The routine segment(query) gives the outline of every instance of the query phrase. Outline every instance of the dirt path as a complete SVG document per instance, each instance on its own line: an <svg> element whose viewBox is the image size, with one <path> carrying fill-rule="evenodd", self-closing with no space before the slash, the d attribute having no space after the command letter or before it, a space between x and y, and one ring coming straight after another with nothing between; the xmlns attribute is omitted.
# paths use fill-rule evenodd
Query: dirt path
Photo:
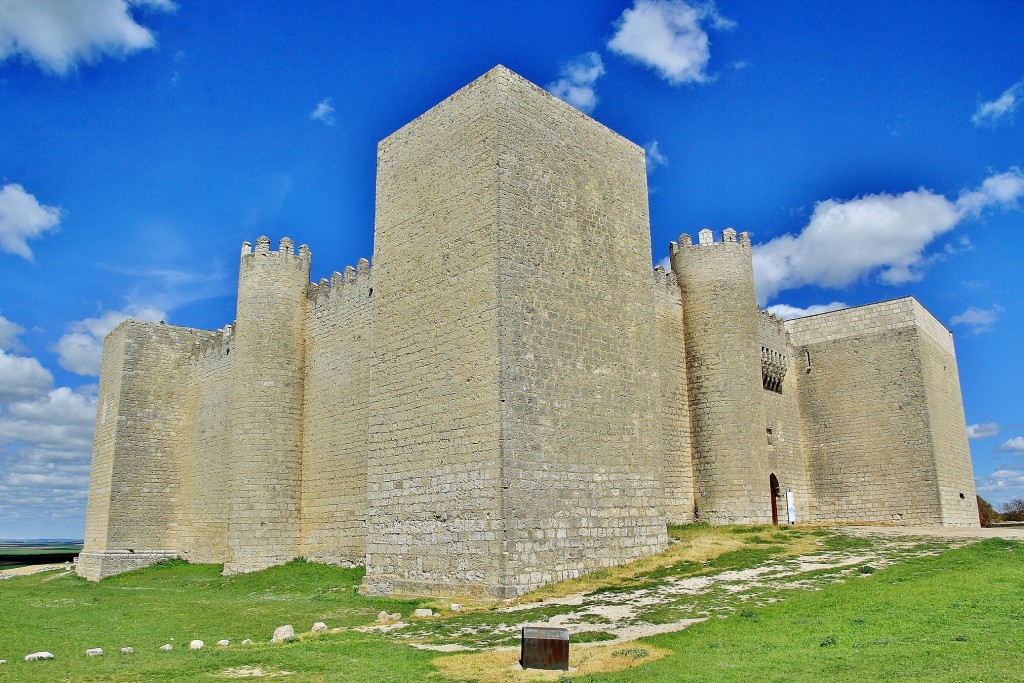
<svg viewBox="0 0 1024 683"><path fill-rule="evenodd" d="M928 530L873 527L844 528L836 533L849 539L837 550L821 549L769 560L744 569L646 579L592 592L545 599L542 603L522 604L501 608L463 620L457 617L434 623L418 621L391 626L392 636L417 641L417 646L444 651L467 649L492 649L510 645L524 625L568 628L574 642L600 641L612 644L652 635L680 630L700 621L744 611L775 602L790 590L819 590L833 583L857 579L900 560L938 553L968 544L973 539L991 537L966 530L968 534L931 534Z"/></svg>
<svg viewBox="0 0 1024 683"><path fill-rule="evenodd" d="M0 573L0 579L8 578L16 576L26 575L44 571L49 571L66 568L64 563L31 565L8 569L3 569Z"/></svg>

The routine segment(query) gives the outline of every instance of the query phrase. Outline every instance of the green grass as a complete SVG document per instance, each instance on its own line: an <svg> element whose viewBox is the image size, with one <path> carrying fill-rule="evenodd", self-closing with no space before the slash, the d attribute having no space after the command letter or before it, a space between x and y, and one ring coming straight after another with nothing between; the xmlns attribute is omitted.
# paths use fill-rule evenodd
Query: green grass
<svg viewBox="0 0 1024 683"><path fill-rule="evenodd" d="M251 574L221 577L219 565L193 565L173 561L92 584L68 574L46 573L0 581L0 658L10 662L0 668L0 681L180 681L197 680L230 667L254 665L301 672L288 681L413 681L431 671L429 660L437 654L415 650L375 634L326 634L283 645L269 645L274 628L288 622L299 632L309 631L315 621L325 621L331 628L371 624L380 610L410 614L418 602L363 597L354 591L364 572L310 563L294 563ZM26 663L21 660L25 653L50 650L57 658L48 662ZM198 653L187 650L191 639L203 639L208 646ZM104 657L84 657L85 648L104 647ZM132 646L137 654L125 656L118 653L121 646ZM158 652L157 647L168 642L176 648L170 653ZM215 647L219 638L233 641L229 649ZM256 642L251 647L238 644L247 637Z"/></svg>
<svg viewBox="0 0 1024 683"><path fill-rule="evenodd" d="M275 645L268 642L275 627L290 622L301 635L317 620L336 628L370 625L381 610L409 615L419 602L364 597L352 589L360 583L363 571L299 562L251 574L223 577L218 566L171 562L92 584L57 571L0 581L0 658L11 662L0 667L0 681L214 681L229 668L258 666L267 671L291 671L288 682L441 680L430 662L441 654L409 647L408 637L489 646L518 644L518 634L506 630L514 621L539 620L567 611L564 605L540 604L510 614L484 610L419 621L394 634L344 632L304 636L297 642ZM841 683L845 681L1022 681L1019 652L1024 651L1024 544L993 540L868 571L852 566L844 583L827 584L823 590L777 589L772 605L751 601L686 630L621 645L627 655L653 646L672 650L671 656L627 671L574 677L566 680L656 682L780 681ZM721 530L722 534L745 539L745 546L700 563L680 563L665 577L713 573L774 563L809 538L821 541L820 549L857 549L862 540L821 534L819 530L778 532L762 528ZM643 615L648 622L663 623L693 616L693 611L737 599L723 590L700 596L673 596ZM24 654L46 648L58 658L51 662L23 663ZM574 636L573 643L600 642L613 637L605 630ZM190 652L186 644L195 637L208 643L203 651ZM104 657L85 658L85 648L104 647ZM582 615L599 630L606 618ZM117 654L125 644L135 647L135 656ZM156 651L166 641L176 646L170 654ZM221 637L233 641L227 649L213 645ZM917 550L939 550L943 545L929 542ZM242 638L253 638L255 645L240 646ZM641 581L658 583L650 572Z"/></svg>
<svg viewBox="0 0 1024 683"><path fill-rule="evenodd" d="M831 683L871 681L983 682L1024 680L1020 654L1024 649L1024 544L991 539L935 557L920 557L817 592L794 593L781 602L740 613L730 618L705 622L682 631L646 639L652 645L671 649L674 655L634 670L574 679L582 683L619 681L689 683L710 683L740 681Z"/></svg>

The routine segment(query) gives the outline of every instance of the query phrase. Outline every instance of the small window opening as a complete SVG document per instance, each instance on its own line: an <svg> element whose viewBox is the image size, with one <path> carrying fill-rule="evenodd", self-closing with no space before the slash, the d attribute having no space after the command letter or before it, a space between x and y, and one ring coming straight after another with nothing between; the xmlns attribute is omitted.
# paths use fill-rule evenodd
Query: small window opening
<svg viewBox="0 0 1024 683"><path fill-rule="evenodd" d="M811 358L809 350L805 348L805 355L806 365L805 372L809 373L812 368Z"/></svg>
<svg viewBox="0 0 1024 683"><path fill-rule="evenodd" d="M964 493L961 492L959 495L960 499L965 499L965 497Z"/></svg>
<svg viewBox="0 0 1024 683"><path fill-rule="evenodd" d="M371 287L368 292L368 298L372 297L373 292L373 288Z"/></svg>
<svg viewBox="0 0 1024 683"><path fill-rule="evenodd" d="M773 429L770 427L766 427L766 436L768 445L774 445L773 434Z"/></svg>

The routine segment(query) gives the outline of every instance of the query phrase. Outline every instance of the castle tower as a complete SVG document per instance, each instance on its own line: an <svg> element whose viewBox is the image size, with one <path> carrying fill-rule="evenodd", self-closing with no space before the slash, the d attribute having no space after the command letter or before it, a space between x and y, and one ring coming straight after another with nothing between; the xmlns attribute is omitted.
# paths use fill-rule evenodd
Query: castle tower
<svg viewBox="0 0 1024 683"><path fill-rule="evenodd" d="M771 503L762 397L761 362L758 321L749 235L729 229L724 230L722 242L714 242L711 230L701 230L696 246L686 234L670 246L671 263L681 289L692 425L697 518L714 523L763 523L771 521Z"/></svg>
<svg viewBox="0 0 1024 683"><path fill-rule="evenodd" d="M643 150L503 67L496 67L379 144L378 161L369 435L367 572L364 585L374 593L430 593L512 597L545 583L574 577L661 550L667 543L659 460L650 241Z"/></svg>
<svg viewBox="0 0 1024 683"><path fill-rule="evenodd" d="M278 251L271 251L268 237L259 237L254 252L248 242L243 244L239 276L232 397L230 454L232 465L227 532L228 557L225 563L225 573L254 571L295 558L300 526L299 507L301 484L301 462L305 310L311 256L304 244L295 255L292 240L283 238Z"/></svg>

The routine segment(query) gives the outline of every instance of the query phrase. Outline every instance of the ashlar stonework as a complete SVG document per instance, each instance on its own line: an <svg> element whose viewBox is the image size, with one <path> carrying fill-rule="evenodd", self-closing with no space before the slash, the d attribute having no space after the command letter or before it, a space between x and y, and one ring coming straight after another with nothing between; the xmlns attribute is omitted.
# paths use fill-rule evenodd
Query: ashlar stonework
<svg viewBox="0 0 1024 683"><path fill-rule="evenodd" d="M367 592L505 597L660 551L667 544L666 523L773 523L829 521L971 526L979 523L952 337L915 299L907 298L785 322L756 307L749 237L727 228L717 240L709 229L670 244L671 271L652 270L644 150L501 66L497 67L379 143L374 258L311 284L311 251L284 238L275 251L265 236L241 249L236 322L212 332L128 319L105 340L81 575L94 580L170 557L223 564L226 573L258 570L299 556L337 564L365 564Z"/></svg>

